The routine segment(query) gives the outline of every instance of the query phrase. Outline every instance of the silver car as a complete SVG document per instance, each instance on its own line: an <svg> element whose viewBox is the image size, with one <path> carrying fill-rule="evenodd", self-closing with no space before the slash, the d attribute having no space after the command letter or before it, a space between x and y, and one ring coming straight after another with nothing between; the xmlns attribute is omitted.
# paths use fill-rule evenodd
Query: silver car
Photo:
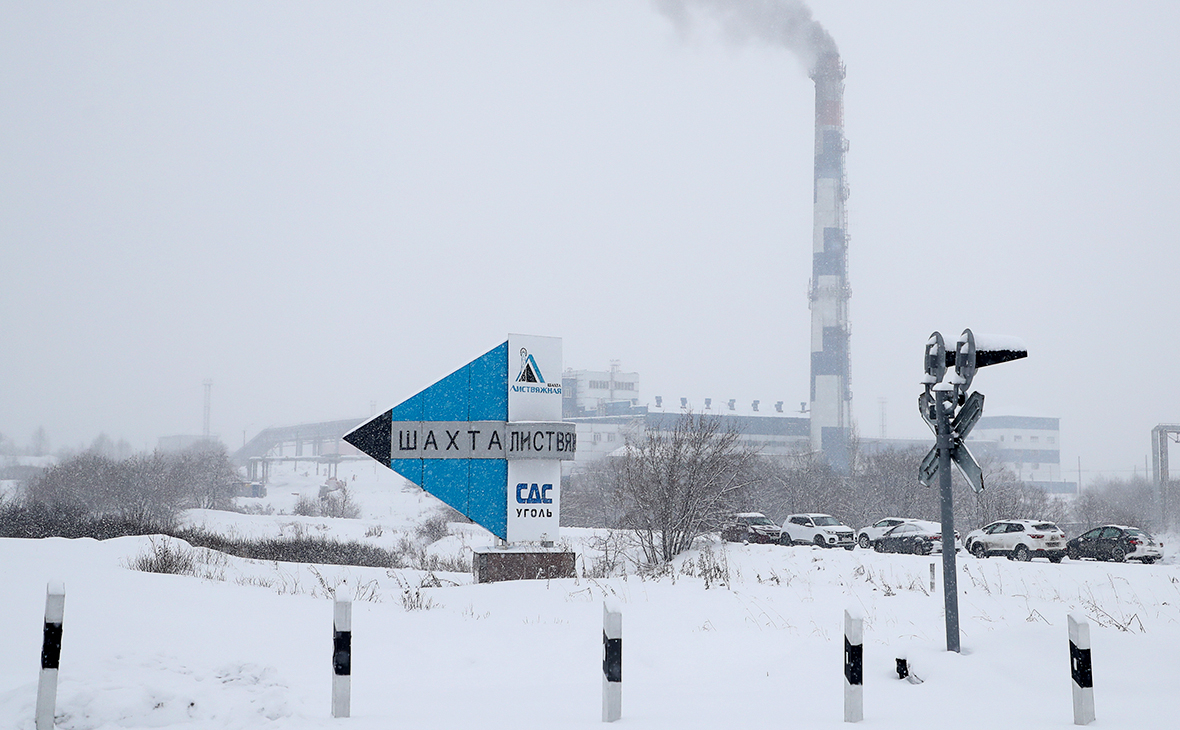
<svg viewBox="0 0 1180 730"><path fill-rule="evenodd" d="M904 518L888 517L880 520L869 526L865 527L858 531L857 538L857 543L860 548L867 550L874 546L875 542L880 538L889 530L903 523L916 521L911 518Z"/></svg>

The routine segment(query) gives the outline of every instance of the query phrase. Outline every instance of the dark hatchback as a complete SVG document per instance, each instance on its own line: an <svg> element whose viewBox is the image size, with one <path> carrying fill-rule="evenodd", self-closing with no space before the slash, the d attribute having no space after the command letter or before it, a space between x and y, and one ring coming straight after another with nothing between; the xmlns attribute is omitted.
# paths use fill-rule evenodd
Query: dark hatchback
<svg viewBox="0 0 1180 730"><path fill-rule="evenodd" d="M1106 561L1121 562L1128 560L1138 560L1146 564L1151 564L1163 557L1163 544L1157 541L1149 534L1138 528L1116 525L1106 525L1091 530L1068 541L1066 548L1067 556L1072 560L1087 558Z"/></svg>
<svg viewBox="0 0 1180 730"><path fill-rule="evenodd" d="M747 513L738 513L730 516L720 530L722 540L729 542L742 542L775 544L779 543L782 531L778 525L760 512L751 512Z"/></svg>
<svg viewBox="0 0 1180 730"><path fill-rule="evenodd" d="M941 552L942 546L941 524L925 521L913 521L900 524L887 531L874 542L874 549L878 552L929 555L934 552ZM956 530L956 553L961 547L958 543L959 535Z"/></svg>

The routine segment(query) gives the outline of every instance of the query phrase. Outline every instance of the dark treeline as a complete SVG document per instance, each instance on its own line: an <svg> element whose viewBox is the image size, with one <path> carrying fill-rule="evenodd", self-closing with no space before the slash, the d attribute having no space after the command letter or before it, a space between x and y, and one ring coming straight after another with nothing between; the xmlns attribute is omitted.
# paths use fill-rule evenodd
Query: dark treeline
<svg viewBox="0 0 1180 730"><path fill-rule="evenodd" d="M96 519L171 526L181 510L189 508L231 509L239 480L223 445L207 444L176 453L156 452L117 459L97 451L86 451L49 468L26 483L20 498L28 505L35 505L64 514L84 514Z"/></svg>
<svg viewBox="0 0 1180 730"><path fill-rule="evenodd" d="M131 536L164 535L182 540L194 546L207 548L239 557L259 560L378 567L400 567L405 564L404 553L354 541L336 541L323 536L298 534L290 537L254 539L224 536L198 529L158 523L133 517L94 514L79 506L51 505L25 500L0 500L0 537L35 538L54 537L108 539Z"/></svg>
<svg viewBox="0 0 1180 730"><path fill-rule="evenodd" d="M780 524L791 513L814 512L832 514L857 530L889 515L941 521L939 489L922 487L915 478L925 449L917 448L856 455L850 474L835 473L820 457L802 456L791 459L760 457L732 460L735 470L726 483L743 485L714 505L716 511L761 511ZM1151 484L1144 481L1095 483L1076 499L1065 501L1020 481L996 461L985 456L980 459L985 475L985 491L977 496L955 471L954 499L955 525L961 535L999 519L1014 518L1044 519L1059 522L1071 534L1105 523L1129 524L1156 531L1163 529ZM629 465L641 452L638 448L625 456L608 458L569 478L561 496L563 525L591 527L628 527L628 494L635 469ZM714 514L714 523L725 515Z"/></svg>
<svg viewBox="0 0 1180 730"><path fill-rule="evenodd" d="M62 460L66 460L84 452L91 452L119 460L131 457L135 452L134 447L124 438L114 440L105 433L100 433L88 447L74 447L66 445L53 449L51 441L44 427L39 427L31 436L28 442L22 444L5 434L0 432L0 457L29 456L33 457L54 456Z"/></svg>
<svg viewBox="0 0 1180 730"><path fill-rule="evenodd" d="M1087 485L1071 506L1071 517L1084 529L1104 524L1117 524L1140 527L1152 532L1162 532L1175 527L1180 511L1180 497L1177 493L1177 483L1173 481L1167 483L1161 495L1152 482L1142 477L1136 476L1128 480L1105 478L1097 479ZM1164 525L1166 518L1171 525Z"/></svg>
<svg viewBox="0 0 1180 730"><path fill-rule="evenodd" d="M77 455L29 480L15 498L0 499L0 537L27 538L60 537L106 539L129 536L163 534L203 547L244 558L292 562L397 567L405 562L400 553L353 541L338 541L319 536L300 535L278 539L242 539L179 526L177 518L181 510L189 508L233 509L238 477L223 447L212 445L174 453L161 452L118 459L93 451Z"/></svg>

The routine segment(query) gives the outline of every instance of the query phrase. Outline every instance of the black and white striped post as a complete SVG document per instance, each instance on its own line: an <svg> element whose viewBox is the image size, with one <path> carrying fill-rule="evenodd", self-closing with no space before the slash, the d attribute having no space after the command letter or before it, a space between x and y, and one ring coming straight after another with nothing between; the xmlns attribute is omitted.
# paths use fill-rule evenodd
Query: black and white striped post
<svg viewBox="0 0 1180 730"><path fill-rule="evenodd" d="M47 592L43 633L43 643L41 655L41 665L35 709L35 730L52 730L54 726L54 719L64 611L65 589L63 582L50 582L47 586Z"/></svg>
<svg viewBox="0 0 1180 730"><path fill-rule="evenodd" d="M337 587L334 603L333 628L333 670L332 693L332 716L336 718L350 717L351 635L351 599L342 595L348 584L342 584Z"/></svg>
<svg viewBox="0 0 1180 730"><path fill-rule="evenodd" d="M621 719L622 632L622 617L621 608L610 600L603 603L603 675L602 722L613 722Z"/></svg>
<svg viewBox="0 0 1180 730"><path fill-rule="evenodd" d="M1072 689L1074 725L1087 725L1095 720L1092 674L1089 622L1082 616L1070 612L1068 616L1068 631L1070 647L1070 659L1072 679Z"/></svg>
<svg viewBox="0 0 1180 730"><path fill-rule="evenodd" d="M863 617L856 611L846 609L844 613L844 722L858 722L863 720Z"/></svg>

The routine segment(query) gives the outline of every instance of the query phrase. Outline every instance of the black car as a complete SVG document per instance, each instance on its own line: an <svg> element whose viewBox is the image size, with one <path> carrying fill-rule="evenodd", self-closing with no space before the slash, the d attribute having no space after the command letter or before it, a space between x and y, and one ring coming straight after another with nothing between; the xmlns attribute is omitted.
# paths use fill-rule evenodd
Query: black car
<svg viewBox="0 0 1180 730"><path fill-rule="evenodd" d="M1106 525L1091 530L1068 541L1066 548L1067 555L1072 561L1084 558L1122 562L1129 560L1138 560L1146 564L1151 564L1163 557L1163 545L1154 540L1151 535L1138 528L1116 525Z"/></svg>
<svg viewBox="0 0 1180 730"><path fill-rule="evenodd" d="M775 544L779 543L782 531L778 525L760 512L735 513L727 519L720 532L723 541L732 542L743 542Z"/></svg>
<svg viewBox="0 0 1180 730"><path fill-rule="evenodd" d="M924 521L913 521L900 524L887 531L872 544L877 552L883 552L928 555L936 551L941 552L942 537L940 523ZM956 552L958 548L958 534L956 530Z"/></svg>

